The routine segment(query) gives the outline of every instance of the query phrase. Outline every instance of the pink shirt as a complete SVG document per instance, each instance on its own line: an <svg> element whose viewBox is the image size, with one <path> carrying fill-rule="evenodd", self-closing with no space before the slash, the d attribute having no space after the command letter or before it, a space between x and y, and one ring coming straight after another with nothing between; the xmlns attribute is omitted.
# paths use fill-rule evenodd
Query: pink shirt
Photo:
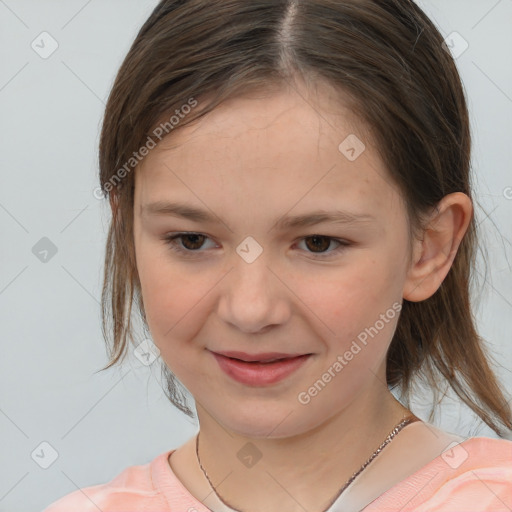
<svg viewBox="0 0 512 512"><path fill-rule="evenodd" d="M410 476L393 486L364 508L366 512L512 512L512 441L482 437L472 437L461 442L468 455L464 462L454 468L440 455ZM83 488L66 495L47 507L43 512L143 512L209 512L207 508L188 491L174 473L167 459L174 449L163 453L147 464L128 467L108 483Z"/></svg>

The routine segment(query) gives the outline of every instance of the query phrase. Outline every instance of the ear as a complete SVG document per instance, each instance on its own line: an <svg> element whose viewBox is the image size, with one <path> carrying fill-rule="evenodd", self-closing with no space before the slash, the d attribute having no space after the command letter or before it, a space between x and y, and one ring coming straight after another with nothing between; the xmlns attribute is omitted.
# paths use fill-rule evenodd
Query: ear
<svg viewBox="0 0 512 512"><path fill-rule="evenodd" d="M404 285L403 296L407 301L418 302L424 300L432 296L438 289L448 273L455 257L459 246L473 216L473 206L470 198L465 193L458 192L446 195L438 204L423 232L423 240L414 239L411 263Z"/></svg>

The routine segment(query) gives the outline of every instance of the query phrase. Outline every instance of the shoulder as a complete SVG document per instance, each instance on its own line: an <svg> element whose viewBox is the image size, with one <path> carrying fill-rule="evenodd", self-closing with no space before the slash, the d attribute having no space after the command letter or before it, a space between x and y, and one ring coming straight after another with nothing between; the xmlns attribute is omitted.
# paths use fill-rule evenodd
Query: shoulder
<svg viewBox="0 0 512 512"><path fill-rule="evenodd" d="M78 489L62 497L45 508L42 512L68 512L72 510L83 512L99 512L112 512L132 510L144 510L148 503L163 511L167 509L158 490L153 485L151 473L153 464L167 454L161 454L154 460L146 464L130 466L126 468L110 481L105 483L86 487Z"/></svg>
<svg viewBox="0 0 512 512"><path fill-rule="evenodd" d="M413 508L417 512L446 512L456 510L487 512L512 511L512 441L483 437L473 437L459 443L455 443L441 454L432 466L428 476L431 480L427 483L425 499L420 505Z"/></svg>
<svg viewBox="0 0 512 512"><path fill-rule="evenodd" d="M452 442L436 458L419 470L387 491L365 509L369 511L388 512L451 512L455 511L474 512L510 512L512 508L512 441L485 437L474 437Z"/></svg>

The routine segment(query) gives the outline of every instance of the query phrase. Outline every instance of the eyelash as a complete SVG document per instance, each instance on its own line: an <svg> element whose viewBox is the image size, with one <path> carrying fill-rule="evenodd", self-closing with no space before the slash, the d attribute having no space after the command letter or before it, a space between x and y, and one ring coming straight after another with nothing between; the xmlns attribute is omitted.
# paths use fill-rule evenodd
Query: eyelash
<svg viewBox="0 0 512 512"><path fill-rule="evenodd" d="M187 236L196 235L210 238L201 233L191 232L181 232L163 237L163 239L172 251L192 258L197 256L204 251L196 250L191 250L181 247L176 244L177 239ZM316 234L303 237L299 240L301 241L308 238L325 238L340 244L337 248L329 252L319 253L309 252L313 257L315 259L326 259L346 249L346 248L352 244L344 240L324 235Z"/></svg>

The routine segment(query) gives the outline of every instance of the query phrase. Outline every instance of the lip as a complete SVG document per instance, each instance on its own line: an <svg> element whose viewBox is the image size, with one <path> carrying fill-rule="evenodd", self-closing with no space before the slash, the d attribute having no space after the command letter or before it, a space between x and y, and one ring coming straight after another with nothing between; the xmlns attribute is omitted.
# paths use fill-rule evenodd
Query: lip
<svg viewBox="0 0 512 512"><path fill-rule="evenodd" d="M229 352L219 353L211 352L223 372L236 381L249 386L264 386L271 385L283 380L297 370L309 359L312 354L303 354L290 356L289 354L269 353L255 355L251 356L248 354L237 352ZM241 357L245 357L273 359L280 355L287 358L275 362L265 363L236 359L232 356L226 356L227 353L233 354L237 354Z"/></svg>
<svg viewBox="0 0 512 512"><path fill-rule="evenodd" d="M238 351L224 351L222 352L212 352L229 358L233 358L248 362L264 362L269 361L273 359L280 359L293 358L305 355L301 353L293 354L274 352L270 352L255 354L252 355L244 352Z"/></svg>

